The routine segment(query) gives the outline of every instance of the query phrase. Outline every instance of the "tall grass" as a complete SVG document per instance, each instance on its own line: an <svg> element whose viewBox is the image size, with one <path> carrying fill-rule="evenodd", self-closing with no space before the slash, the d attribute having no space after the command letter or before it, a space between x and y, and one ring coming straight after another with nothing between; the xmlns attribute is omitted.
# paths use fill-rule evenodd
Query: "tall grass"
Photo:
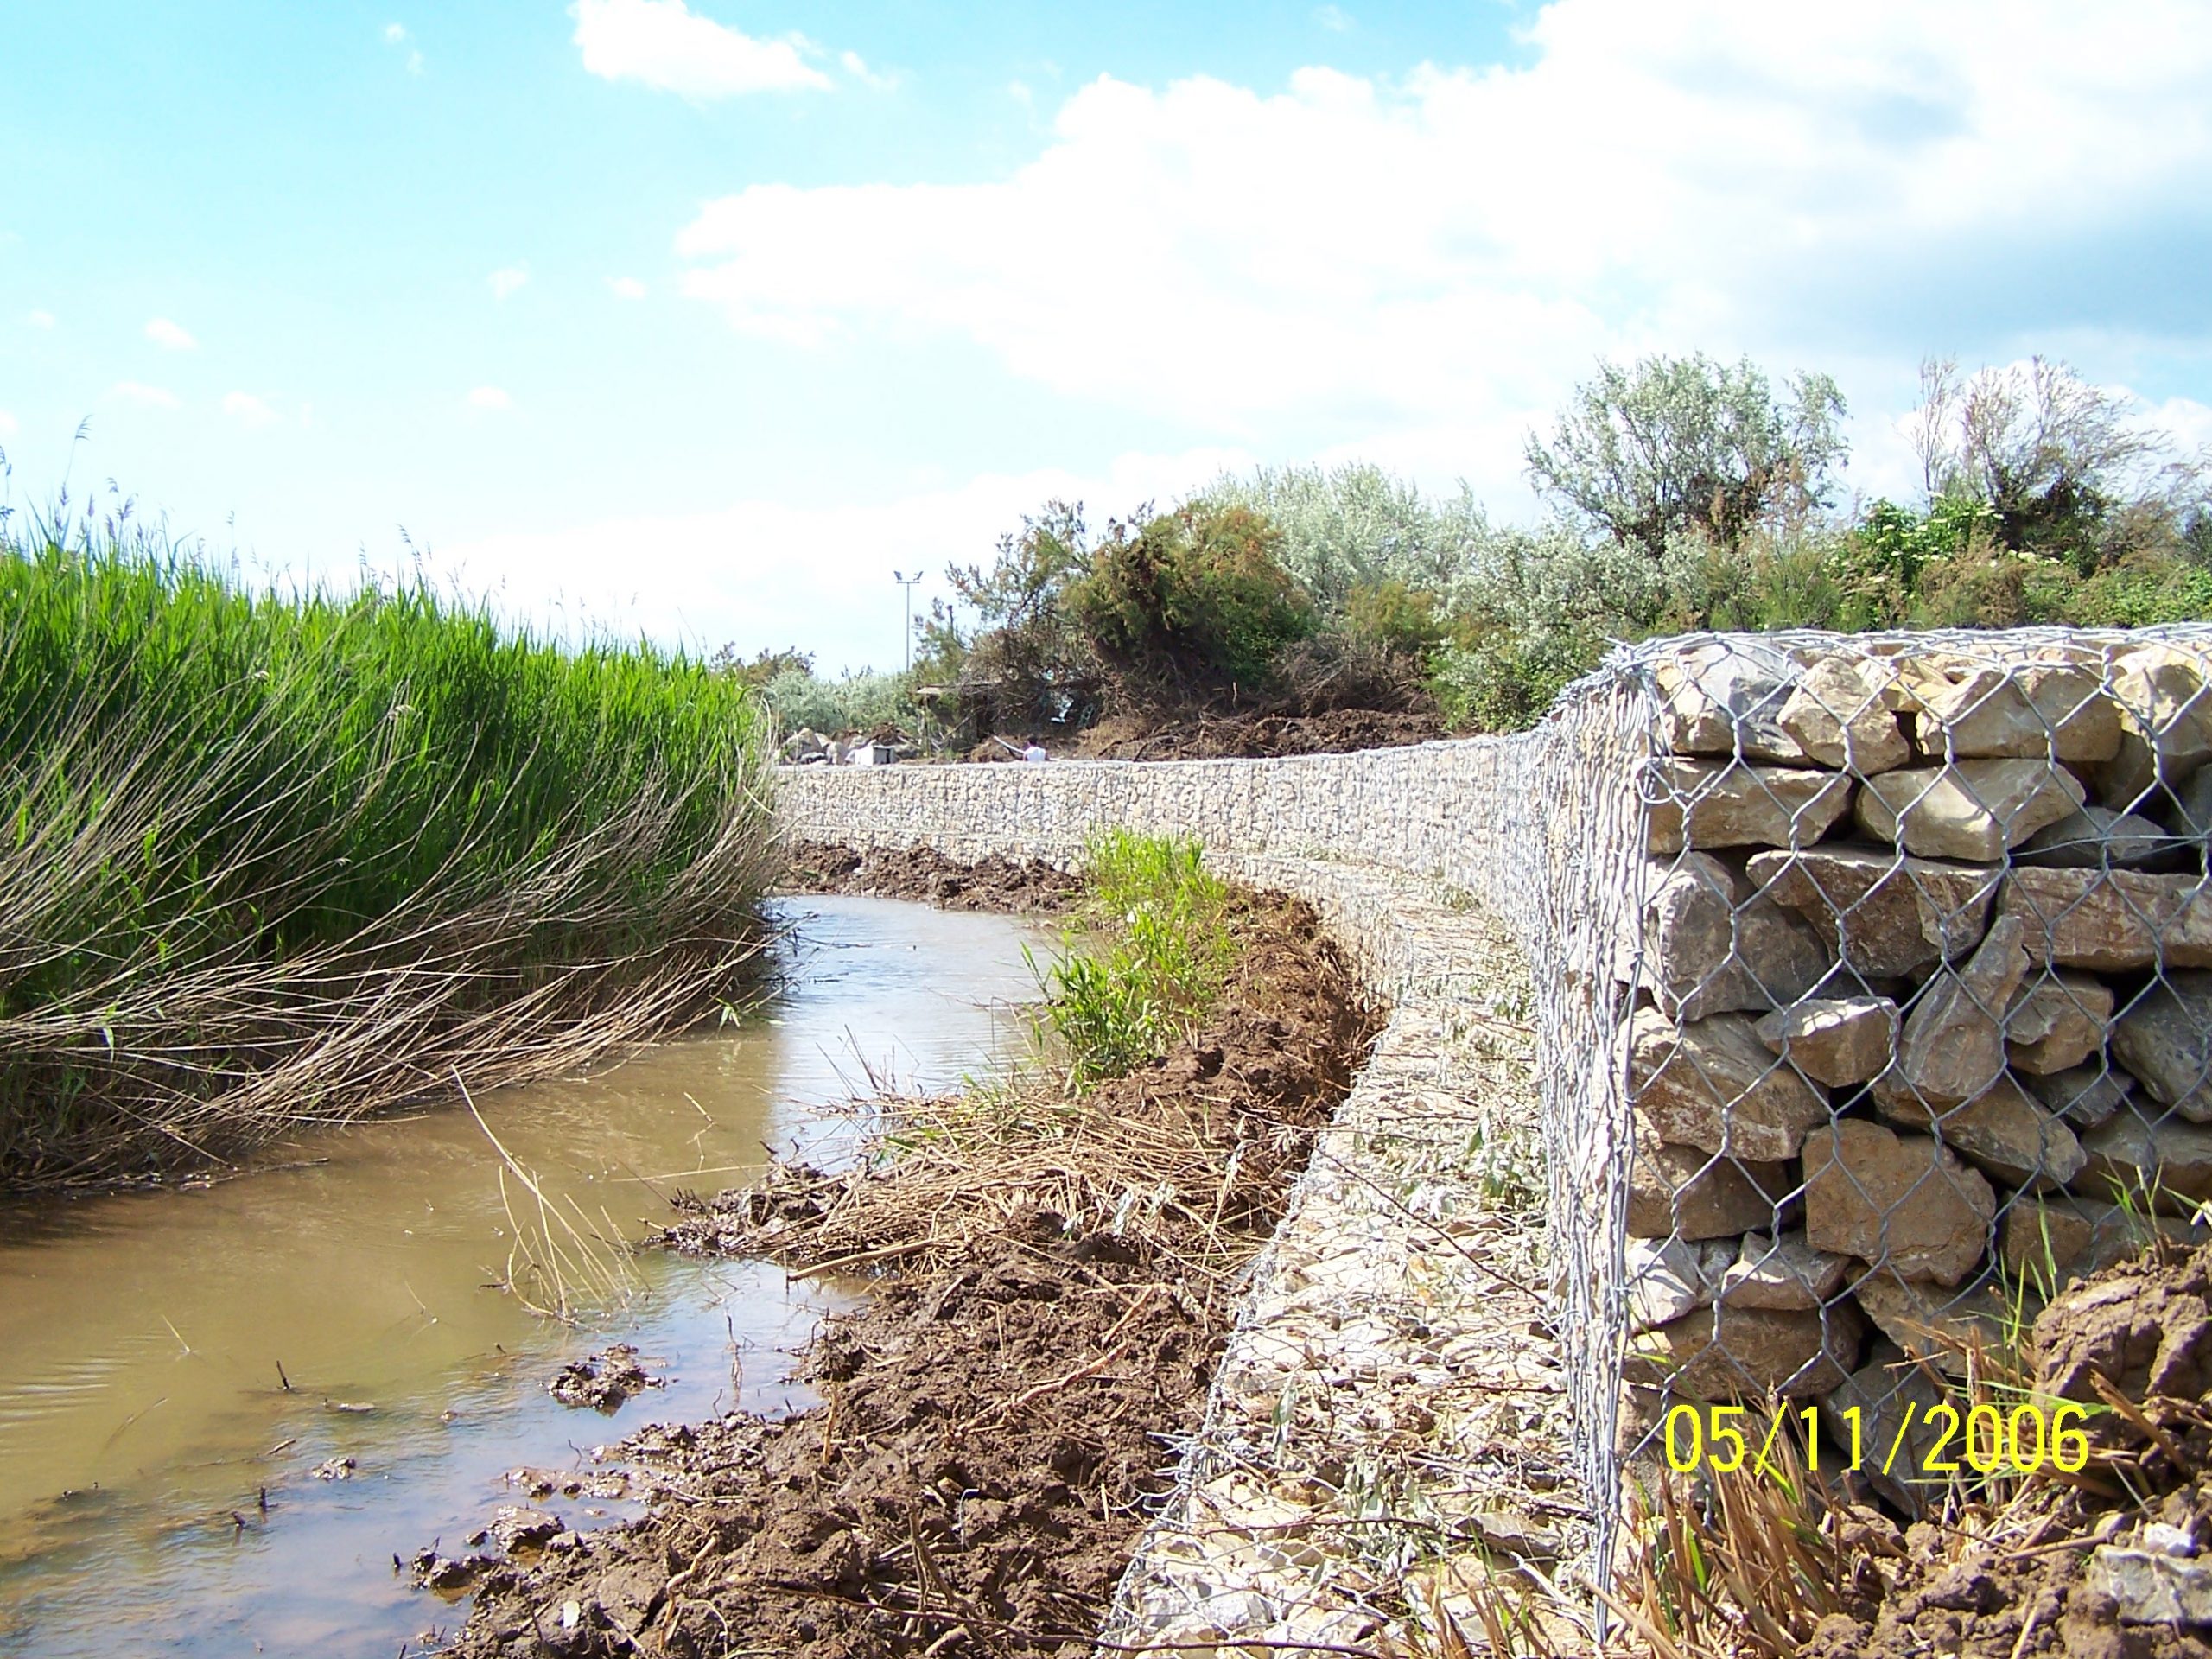
<svg viewBox="0 0 2212 1659"><path fill-rule="evenodd" d="M718 987L749 947L751 908L772 857L756 709L739 686L682 658L605 641L568 651L501 629L488 613L412 585L282 598L246 591L200 556L143 534L86 524L0 530L0 1182L35 1185L231 1150L301 1122L341 1117L465 1079L480 1086L562 1065L664 1025Z"/></svg>
<svg viewBox="0 0 2212 1659"><path fill-rule="evenodd" d="M1201 849L1196 841L1150 837L1114 830L1093 836L1086 849L1086 933L1071 938L1069 952L1043 976L1046 1021L1065 1049L1071 1084L1124 1074L1161 1055L1188 1034L1220 993L1233 957L1233 944L1224 925L1225 886L1201 867Z"/></svg>

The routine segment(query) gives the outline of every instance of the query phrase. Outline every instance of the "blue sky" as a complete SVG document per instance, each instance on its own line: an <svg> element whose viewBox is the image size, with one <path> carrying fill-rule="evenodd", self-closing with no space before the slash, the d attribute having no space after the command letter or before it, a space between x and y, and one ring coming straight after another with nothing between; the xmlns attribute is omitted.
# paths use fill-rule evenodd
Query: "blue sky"
<svg viewBox="0 0 2212 1659"><path fill-rule="evenodd" d="M1855 488L1898 493L1911 477L1900 420L1926 352L1979 364L2058 354L2194 444L2211 442L2212 10L2201 3L2050 4L2011 0L1781 8L1736 0L1568 0L1537 5L779 5L770 0L590 0L429 6L18 0L0 24L0 426L19 506L109 480L257 569L332 575L403 562L402 525L441 572L538 621L589 620L696 646L800 645L831 667L899 658L899 569L973 558L1047 496L1080 496L1099 518L1255 463L1373 457L1446 490L1465 477L1503 519L1530 517L1520 442L1601 356L1697 350L1834 373L1852 403Z"/></svg>

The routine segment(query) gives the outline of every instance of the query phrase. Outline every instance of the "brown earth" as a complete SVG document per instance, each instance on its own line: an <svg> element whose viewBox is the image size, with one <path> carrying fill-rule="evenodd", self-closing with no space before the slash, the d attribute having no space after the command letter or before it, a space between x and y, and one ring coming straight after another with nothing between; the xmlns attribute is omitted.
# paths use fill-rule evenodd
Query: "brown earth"
<svg viewBox="0 0 2212 1659"><path fill-rule="evenodd" d="M646 1431L625 1446L654 1497L645 1518L487 1575L454 1651L469 1656L781 1653L848 1656L1086 1654L1120 1573L1172 1473L1172 1437L1193 1430L1232 1315L1237 1274L1271 1232L1317 1128L1340 1101L1377 1020L1310 910L1286 900L1238 899L1230 922L1242 947L1230 987L1193 1039L1160 1062L1073 1099L1046 1089L1016 1102L942 1103L891 1160L868 1159L842 1174L783 1167L760 1190L725 1193L667 1231L671 1249L767 1256L798 1269L868 1265L876 1274L867 1305L825 1325L801 1370L827 1405L780 1421L735 1414L694 1427Z"/></svg>
<svg viewBox="0 0 2212 1659"><path fill-rule="evenodd" d="M1433 708L1406 710L1338 709L1307 715L1242 712L1181 716L1171 721L1152 721L1128 715L1111 716L1072 737L1068 758L1134 760L1179 760L1232 757L1257 758L1355 751L1418 743L1447 735L1440 717Z"/></svg>
<svg viewBox="0 0 2212 1659"><path fill-rule="evenodd" d="M2090 1464L2079 1483L2031 1478L2003 1504L1956 1504L1947 1525L1921 1522L1901 1533L1875 1517L1866 1567L1845 1611L1824 1620L1802 1650L1814 1659L1941 1652L1989 1659L2075 1654L2092 1659L2212 1659L2212 1629L2121 1623L2113 1602L2088 1584L2090 1557L2097 1542L2133 1543L2145 1524L2159 1521L2190 1533L2199 1547L2212 1547L2212 1247L2190 1255L2156 1252L2069 1287L2037 1319L2031 1338L2037 1397L2077 1401L2089 1408Z"/></svg>
<svg viewBox="0 0 2212 1659"><path fill-rule="evenodd" d="M801 842L789 845L782 886L799 892L839 892L918 899L946 909L1055 914L1071 910L1081 893L1080 879L1036 860L1011 860L995 854L975 864L961 863L931 849L878 849L864 853L837 845Z"/></svg>

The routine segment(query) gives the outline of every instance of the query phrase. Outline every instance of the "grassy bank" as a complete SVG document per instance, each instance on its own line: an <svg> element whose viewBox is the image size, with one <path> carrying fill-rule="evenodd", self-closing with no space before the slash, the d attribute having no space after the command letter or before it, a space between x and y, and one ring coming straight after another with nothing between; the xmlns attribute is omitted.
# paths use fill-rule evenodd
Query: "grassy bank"
<svg viewBox="0 0 2212 1659"><path fill-rule="evenodd" d="M502 631L487 613L411 588L281 598L247 592L202 559L143 539L18 532L0 543L0 1162L7 1185L41 1185L232 1152L301 1122L344 1117L450 1085L456 1069L473 1089L545 1071L660 1027L721 988L747 946L751 904L770 869L755 707L727 679L639 645L562 650Z"/></svg>

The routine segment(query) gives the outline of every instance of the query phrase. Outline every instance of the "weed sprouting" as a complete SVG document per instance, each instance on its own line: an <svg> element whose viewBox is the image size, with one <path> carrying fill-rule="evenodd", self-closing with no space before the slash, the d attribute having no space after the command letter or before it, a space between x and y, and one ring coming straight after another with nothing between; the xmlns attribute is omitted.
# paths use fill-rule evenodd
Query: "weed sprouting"
<svg viewBox="0 0 2212 1659"><path fill-rule="evenodd" d="M1233 945L1225 925L1227 887L1203 868L1196 841L1150 837L1114 830L1093 836L1084 860L1089 900L1063 958L1042 970L1030 959L1045 995L1044 1021L1065 1049L1071 1085L1128 1073L1187 1036L1219 995L1233 957Z"/></svg>

